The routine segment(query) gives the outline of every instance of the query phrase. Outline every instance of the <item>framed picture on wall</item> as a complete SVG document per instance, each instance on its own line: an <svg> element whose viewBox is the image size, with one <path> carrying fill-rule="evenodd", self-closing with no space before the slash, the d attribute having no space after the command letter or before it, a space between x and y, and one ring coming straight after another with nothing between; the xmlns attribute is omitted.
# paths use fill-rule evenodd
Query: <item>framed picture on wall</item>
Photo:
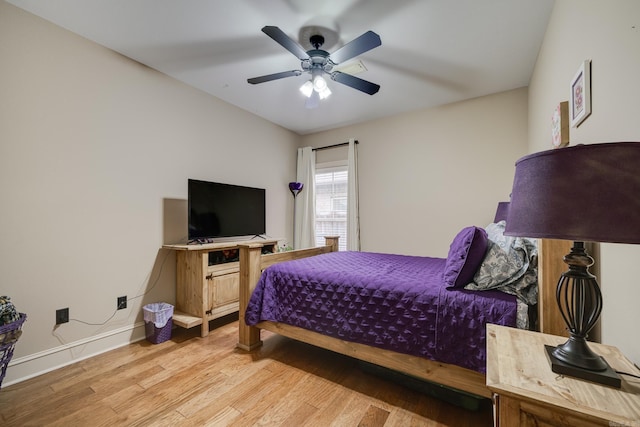
<svg viewBox="0 0 640 427"><path fill-rule="evenodd" d="M569 144L569 124L568 101L563 101L558 104L552 115L552 146L555 148L563 147Z"/></svg>
<svg viewBox="0 0 640 427"><path fill-rule="evenodd" d="M581 65L571 82L571 88L569 111L570 115L571 127L578 127L591 113L591 60L585 60Z"/></svg>

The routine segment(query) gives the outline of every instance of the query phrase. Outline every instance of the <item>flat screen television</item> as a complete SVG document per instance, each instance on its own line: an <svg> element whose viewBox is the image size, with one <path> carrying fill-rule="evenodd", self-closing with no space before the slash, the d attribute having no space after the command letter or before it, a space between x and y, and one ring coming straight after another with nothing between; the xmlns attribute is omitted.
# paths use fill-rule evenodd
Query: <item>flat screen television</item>
<svg viewBox="0 0 640 427"><path fill-rule="evenodd" d="M225 237L246 236L254 236L266 234L265 195L265 189L189 179L188 184L188 236L189 242Z"/></svg>

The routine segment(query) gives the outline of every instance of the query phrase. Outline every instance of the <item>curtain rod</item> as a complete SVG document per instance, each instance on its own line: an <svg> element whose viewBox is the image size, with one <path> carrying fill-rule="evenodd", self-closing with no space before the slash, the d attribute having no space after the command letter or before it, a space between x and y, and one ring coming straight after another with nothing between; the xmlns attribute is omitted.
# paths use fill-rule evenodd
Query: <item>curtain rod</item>
<svg viewBox="0 0 640 427"><path fill-rule="evenodd" d="M345 143L341 143L323 147L315 148L312 149L312 151L317 151L334 148L348 145L350 143L348 142L343 142ZM354 142L355 144L359 144L358 140L355 140Z"/></svg>

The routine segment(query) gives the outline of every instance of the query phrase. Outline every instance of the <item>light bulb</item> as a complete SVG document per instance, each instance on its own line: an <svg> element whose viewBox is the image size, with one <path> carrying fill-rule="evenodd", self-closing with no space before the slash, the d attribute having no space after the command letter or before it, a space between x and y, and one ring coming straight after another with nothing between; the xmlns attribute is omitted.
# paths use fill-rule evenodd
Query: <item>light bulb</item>
<svg viewBox="0 0 640 427"><path fill-rule="evenodd" d="M313 84L311 81L307 81L301 86L299 90L307 97L310 97L314 89L314 85Z"/></svg>
<svg viewBox="0 0 640 427"><path fill-rule="evenodd" d="M319 76L315 76L313 80L313 88L319 93L320 93L327 88L327 84L323 77Z"/></svg>
<svg viewBox="0 0 640 427"><path fill-rule="evenodd" d="M325 99L330 96L332 92L331 91L328 87L327 85L324 89L318 92L321 100Z"/></svg>

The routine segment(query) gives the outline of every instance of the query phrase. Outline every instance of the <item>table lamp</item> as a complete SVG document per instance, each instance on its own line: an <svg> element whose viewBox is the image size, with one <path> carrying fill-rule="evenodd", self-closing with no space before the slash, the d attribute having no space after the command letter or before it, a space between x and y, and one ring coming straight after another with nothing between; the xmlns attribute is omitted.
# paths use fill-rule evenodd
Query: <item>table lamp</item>
<svg viewBox="0 0 640 427"><path fill-rule="evenodd" d="M509 204L509 202L499 202L496 211L495 217L493 222L496 223L502 220L506 220L508 216Z"/></svg>
<svg viewBox="0 0 640 427"><path fill-rule="evenodd" d="M556 291L556 298L562 317L567 325L570 336L567 342L556 347L545 346L553 372L619 388L621 384L620 378L604 359L590 349L586 340L589 332L597 322L602 309L602 295L596 279L588 270L594 261L584 249L584 241L636 244L640 243L640 142L617 142L573 146L545 151L526 156L517 161L513 186L504 235L537 238L561 239L574 241L571 252L563 258L569 269L561 275Z"/></svg>

